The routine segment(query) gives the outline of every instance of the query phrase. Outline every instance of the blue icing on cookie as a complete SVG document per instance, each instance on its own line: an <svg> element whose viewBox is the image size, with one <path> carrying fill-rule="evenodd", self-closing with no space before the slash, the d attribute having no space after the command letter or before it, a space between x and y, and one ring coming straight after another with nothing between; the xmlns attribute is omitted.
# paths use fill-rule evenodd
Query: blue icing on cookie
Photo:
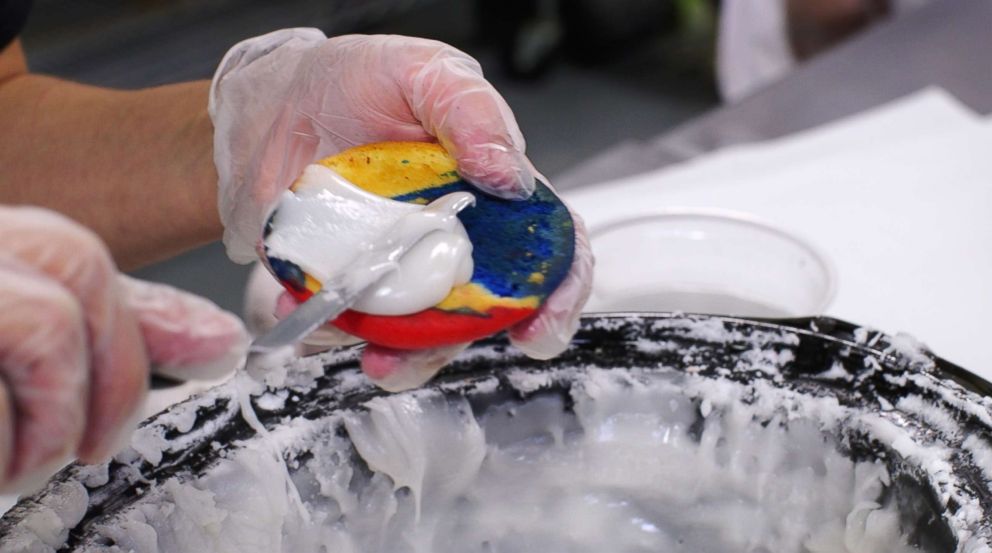
<svg viewBox="0 0 992 553"><path fill-rule="evenodd" d="M468 191L476 196L476 206L462 211L459 216L473 244L473 259L475 266L472 281L481 284L499 296L508 297L546 296L562 282L570 269L574 248L573 222L567 209L546 185L539 182L533 195L528 200L506 200L486 194L462 180L393 197L397 201L425 203L454 191ZM533 273L542 273L543 279L532 279Z"/></svg>

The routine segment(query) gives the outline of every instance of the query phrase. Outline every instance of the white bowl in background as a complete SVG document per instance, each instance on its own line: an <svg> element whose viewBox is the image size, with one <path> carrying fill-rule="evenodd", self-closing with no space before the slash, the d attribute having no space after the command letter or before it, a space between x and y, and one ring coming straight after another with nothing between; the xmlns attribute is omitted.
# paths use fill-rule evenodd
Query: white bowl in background
<svg viewBox="0 0 992 553"><path fill-rule="evenodd" d="M690 209L670 209L613 221L593 228L590 233L592 247L596 258L593 291L585 310L589 312L668 311L775 318L821 315L832 301L836 288L836 271L828 258L809 242L784 229L771 225L745 213L694 208Z"/></svg>

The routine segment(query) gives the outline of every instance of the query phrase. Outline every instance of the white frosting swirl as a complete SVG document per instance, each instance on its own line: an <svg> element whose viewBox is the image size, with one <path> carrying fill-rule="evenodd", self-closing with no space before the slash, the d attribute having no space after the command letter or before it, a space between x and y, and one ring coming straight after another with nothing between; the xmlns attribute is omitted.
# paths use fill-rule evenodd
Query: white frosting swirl
<svg viewBox="0 0 992 553"><path fill-rule="evenodd" d="M468 282L473 273L472 245L456 214L470 203L460 196L472 197L467 193L456 193L458 197L445 196L427 206L395 201L362 190L331 169L316 163L305 168L292 191L284 192L272 219L272 230L265 240L269 256L293 262L311 276L323 284L350 271L359 270L354 263L362 254L375 249L384 242L416 242L399 261L396 269L363 294L353 307L357 311L378 315L407 315L432 307L445 298L454 286Z"/></svg>

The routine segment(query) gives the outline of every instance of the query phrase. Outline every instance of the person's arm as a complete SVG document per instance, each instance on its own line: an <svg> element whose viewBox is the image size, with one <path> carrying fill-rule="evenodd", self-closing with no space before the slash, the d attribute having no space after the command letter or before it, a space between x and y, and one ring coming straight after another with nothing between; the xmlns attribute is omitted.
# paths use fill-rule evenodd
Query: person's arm
<svg viewBox="0 0 992 553"><path fill-rule="evenodd" d="M0 53L0 166L0 204L28 204L56 209L95 231L108 245L118 265L125 270L165 258L220 237L222 229L217 212L216 172L213 162L213 130L207 111L209 81L190 82L132 91L122 91L84 85L30 73L17 40Z"/></svg>

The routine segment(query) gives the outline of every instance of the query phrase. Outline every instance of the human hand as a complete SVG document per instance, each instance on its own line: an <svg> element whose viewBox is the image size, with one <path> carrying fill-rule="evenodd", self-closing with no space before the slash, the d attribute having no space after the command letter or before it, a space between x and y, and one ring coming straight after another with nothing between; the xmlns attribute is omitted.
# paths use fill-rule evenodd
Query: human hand
<svg viewBox="0 0 992 553"><path fill-rule="evenodd" d="M215 126L215 159L219 176L219 205L229 257L239 262L254 261L264 224L279 195L296 179L306 165L350 147L379 141L437 141L457 160L460 175L485 192L504 198L523 199L532 194L536 172L525 156L525 141L506 102L484 77L477 61L452 47L436 41L396 36L345 36L328 39L316 29L287 29L244 41L231 49L219 66L211 88L210 112ZM550 358L564 350L577 327L579 314L590 292L593 259L582 222L575 214L576 248L571 273L534 316L510 329L510 337L517 346L533 357ZM368 375L386 388L399 389L421 384L468 345L417 351L399 351L371 344L364 351L362 365ZM308 338L308 342L330 345L352 342L356 339L327 326ZM278 303L277 316L285 315L297 305L287 295Z"/></svg>
<svg viewBox="0 0 992 553"><path fill-rule="evenodd" d="M485 191L503 198L527 198L534 189L534 176L524 154L525 142L506 102L484 78L477 60L444 43L411 37L350 35L328 39L317 29L285 29L237 43L222 60L212 82L209 107L215 130L215 162L219 177L219 209L225 229L224 239L230 259L244 264L257 259L256 251L265 221L279 196L299 175L307 164L353 146L380 141L439 141L458 162L460 175Z"/></svg>
<svg viewBox="0 0 992 553"><path fill-rule="evenodd" d="M180 378L210 378L219 376L241 362L247 347L247 336L239 319L204 300L165 286L138 281L119 274L104 244L89 230L55 213L35 208L0 207L0 330L0 491L21 491L32 488L75 455L83 462L99 462L114 454L133 429L148 386L149 366L157 373Z"/></svg>

